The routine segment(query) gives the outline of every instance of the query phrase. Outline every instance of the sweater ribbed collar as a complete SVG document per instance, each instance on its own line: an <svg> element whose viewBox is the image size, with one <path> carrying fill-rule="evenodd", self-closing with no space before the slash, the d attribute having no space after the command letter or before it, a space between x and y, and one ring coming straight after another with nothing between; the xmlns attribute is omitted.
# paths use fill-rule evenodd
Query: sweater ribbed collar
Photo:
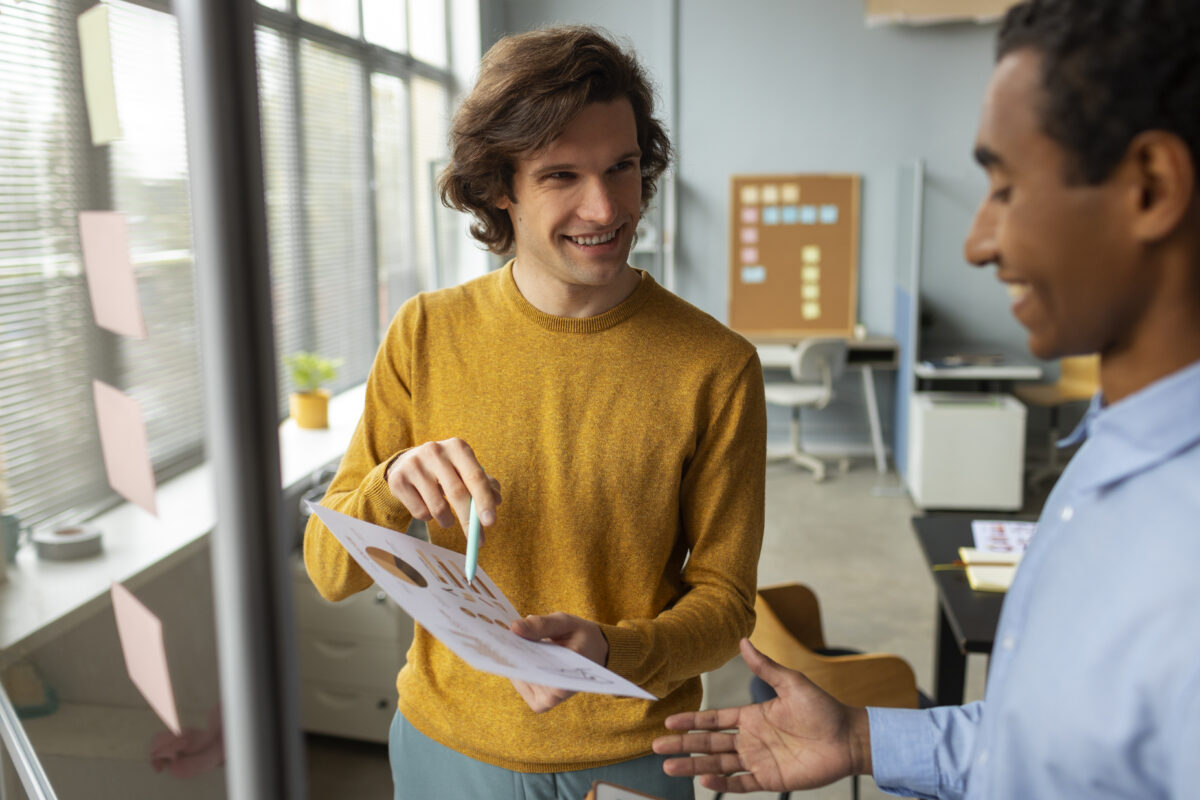
<svg viewBox="0 0 1200 800"><path fill-rule="evenodd" d="M560 317L544 313L531 304L521 293L512 274L514 259L508 262L502 269L501 284L503 295L524 316L539 326L552 332L585 334L601 332L617 325L633 316L645 303L656 285L652 277L645 270L635 269L640 275L641 280L631 295L613 308L599 315L583 318Z"/></svg>

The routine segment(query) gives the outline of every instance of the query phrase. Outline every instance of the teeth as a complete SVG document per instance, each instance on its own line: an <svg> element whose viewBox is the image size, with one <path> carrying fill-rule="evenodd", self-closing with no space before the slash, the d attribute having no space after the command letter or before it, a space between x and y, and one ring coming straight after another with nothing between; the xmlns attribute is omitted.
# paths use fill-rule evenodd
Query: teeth
<svg viewBox="0 0 1200 800"><path fill-rule="evenodd" d="M1008 283L1006 286L1007 292L1012 300L1017 301L1021 299L1029 292L1030 288L1028 284L1018 283Z"/></svg>
<svg viewBox="0 0 1200 800"><path fill-rule="evenodd" d="M617 235L615 230L608 233L595 236L572 236L566 237L578 244L592 246L605 243L612 240Z"/></svg>

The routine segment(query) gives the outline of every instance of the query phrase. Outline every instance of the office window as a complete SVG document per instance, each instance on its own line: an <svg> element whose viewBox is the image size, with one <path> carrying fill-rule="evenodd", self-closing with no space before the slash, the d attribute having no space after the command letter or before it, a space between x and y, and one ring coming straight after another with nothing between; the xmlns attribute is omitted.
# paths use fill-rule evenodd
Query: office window
<svg viewBox="0 0 1200 800"><path fill-rule="evenodd" d="M160 481L203 459L204 413L177 25L165 0L107 0L122 139L107 146L92 147L82 91L75 16L89 4L54 0L25 0L6 5L0 21L0 239L0 445L11 510L29 524L77 521L119 501L106 482L93 415L91 381L97 377L134 396L143 408L154 467ZM335 391L364 380L384 325L404 300L435 283L434 253L450 258L451 241L434 246L432 171L445 156L445 133L453 80L447 69L445 3L332 0L270 0L260 3L257 43L264 171L277 355L308 349L345 360ZM148 337L137 341L95 327L82 269L76 214L88 209L113 209L125 213ZM290 386L281 367L278 403L282 419ZM423 44L404 53L420 30Z"/></svg>

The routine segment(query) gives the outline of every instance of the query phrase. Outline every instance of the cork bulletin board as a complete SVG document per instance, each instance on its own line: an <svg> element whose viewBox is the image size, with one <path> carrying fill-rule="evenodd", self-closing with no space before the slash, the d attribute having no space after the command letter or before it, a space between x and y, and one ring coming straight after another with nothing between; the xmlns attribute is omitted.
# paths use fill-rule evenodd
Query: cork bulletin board
<svg viewBox="0 0 1200 800"><path fill-rule="evenodd" d="M729 326L754 341L791 341L808 336L851 336L856 323L860 178L856 175L782 174L731 177Z"/></svg>

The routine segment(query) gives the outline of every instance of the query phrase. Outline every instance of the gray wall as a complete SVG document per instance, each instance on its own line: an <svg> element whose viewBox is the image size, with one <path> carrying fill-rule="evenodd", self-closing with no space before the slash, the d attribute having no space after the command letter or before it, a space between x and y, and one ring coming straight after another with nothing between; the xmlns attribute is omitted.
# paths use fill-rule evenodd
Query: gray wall
<svg viewBox="0 0 1200 800"><path fill-rule="evenodd" d="M996 25L958 24L923 27L866 27L862 0L605 0L505 0L491 5L482 35L486 45L502 34L556 22L590 22L629 39L653 75L668 106L678 103L673 132L678 151L677 178L679 209L676 292L721 320L727 320L729 176L739 173L782 172L854 172L863 177L859 317L873 333L892 334L897 166L921 158L926 168L922 264L922 305L933 323L924 336L927 341L974 344L1025 354L1025 335L1009 313L1007 296L991 271L967 267L961 245L987 184L970 157L978 112L991 67ZM838 405L812 417L816 427L864 443L867 429L855 400L861 396L856 374L846 376ZM890 419L891 377L879 380L884 423Z"/></svg>

